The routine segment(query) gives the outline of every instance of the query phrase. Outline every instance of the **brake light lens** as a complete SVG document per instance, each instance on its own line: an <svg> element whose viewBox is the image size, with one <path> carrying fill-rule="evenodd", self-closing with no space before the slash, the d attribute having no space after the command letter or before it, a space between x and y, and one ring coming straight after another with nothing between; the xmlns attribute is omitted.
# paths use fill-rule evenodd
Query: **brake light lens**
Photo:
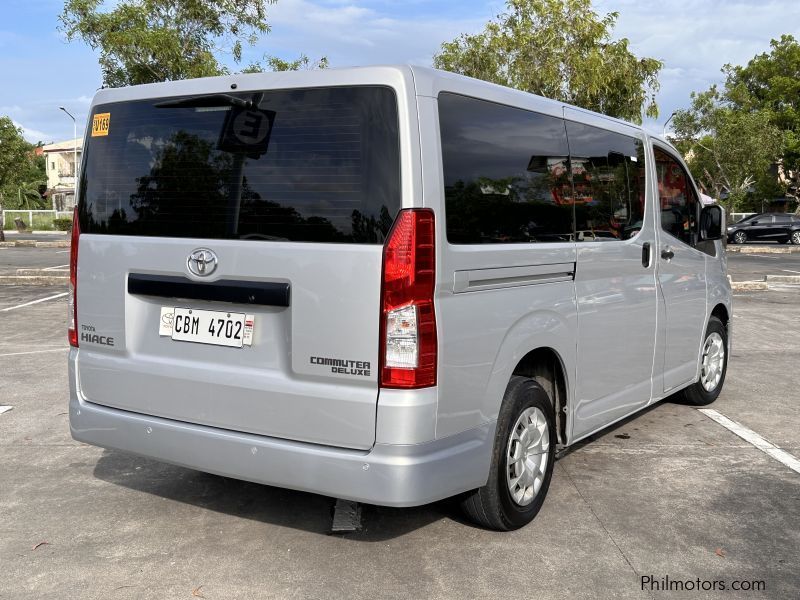
<svg viewBox="0 0 800 600"><path fill-rule="evenodd" d="M77 348L79 346L77 328L77 302L76 298L77 286L77 270L78 250L80 231L80 227L78 215L78 207L76 206L73 213L70 253L70 261L68 299L68 338L70 346Z"/></svg>
<svg viewBox="0 0 800 600"><path fill-rule="evenodd" d="M428 209L405 209L399 213L384 247L382 282L381 345L380 386L390 388L422 388L436 385L437 369L437 337L433 295L435 283L435 240L434 213Z"/></svg>

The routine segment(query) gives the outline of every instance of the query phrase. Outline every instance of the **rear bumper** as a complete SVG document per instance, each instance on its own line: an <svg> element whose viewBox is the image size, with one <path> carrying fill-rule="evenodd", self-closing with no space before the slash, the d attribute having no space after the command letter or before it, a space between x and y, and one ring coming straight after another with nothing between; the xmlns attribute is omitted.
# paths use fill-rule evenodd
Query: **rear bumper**
<svg viewBox="0 0 800 600"><path fill-rule="evenodd" d="M444 439L411 445L376 444L370 451L348 450L231 431L139 414L86 402L80 393L75 367L78 351L72 348L69 361L70 399L69 413L71 434L74 439L93 445L120 450L193 469L244 480L378 505L403 507L425 504L485 485L488 476L495 424L491 423Z"/></svg>

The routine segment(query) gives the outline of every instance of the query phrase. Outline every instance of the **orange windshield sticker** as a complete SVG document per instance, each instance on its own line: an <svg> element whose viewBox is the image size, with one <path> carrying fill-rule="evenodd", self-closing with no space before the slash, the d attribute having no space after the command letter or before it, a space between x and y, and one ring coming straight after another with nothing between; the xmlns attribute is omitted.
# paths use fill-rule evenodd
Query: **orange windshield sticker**
<svg viewBox="0 0 800 600"><path fill-rule="evenodd" d="M109 132L110 122L110 113L99 113L94 115L92 123L92 130L91 135L92 137L103 136L107 136Z"/></svg>

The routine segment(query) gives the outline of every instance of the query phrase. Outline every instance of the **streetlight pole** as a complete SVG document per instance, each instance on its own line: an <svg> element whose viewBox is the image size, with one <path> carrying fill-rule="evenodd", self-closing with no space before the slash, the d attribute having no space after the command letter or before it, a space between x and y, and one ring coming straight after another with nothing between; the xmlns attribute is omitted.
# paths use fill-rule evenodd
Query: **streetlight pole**
<svg viewBox="0 0 800 600"><path fill-rule="evenodd" d="M74 146L73 155L74 164L73 168L74 186L74 198L77 203L78 171L77 148L78 139L77 141L77 126L75 117L62 106L58 108L69 116L73 121L73 125L74 133L73 138Z"/></svg>
<svg viewBox="0 0 800 600"><path fill-rule="evenodd" d="M672 119L672 118L676 116L677 112L673 112L669 117L665 123L663 127L662 133L662 137L666 138L666 132L667 126Z"/></svg>

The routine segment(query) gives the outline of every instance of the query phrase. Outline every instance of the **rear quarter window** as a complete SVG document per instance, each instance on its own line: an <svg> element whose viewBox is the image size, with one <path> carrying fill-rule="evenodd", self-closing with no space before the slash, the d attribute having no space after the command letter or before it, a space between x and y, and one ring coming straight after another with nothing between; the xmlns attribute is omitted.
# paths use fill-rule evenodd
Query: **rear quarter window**
<svg viewBox="0 0 800 600"><path fill-rule="evenodd" d="M458 244L526 243L569 241L573 234L572 193L568 168L568 149L564 124L561 119L516 108L450 93L441 93L438 97L444 183L446 227L448 242Z"/></svg>

